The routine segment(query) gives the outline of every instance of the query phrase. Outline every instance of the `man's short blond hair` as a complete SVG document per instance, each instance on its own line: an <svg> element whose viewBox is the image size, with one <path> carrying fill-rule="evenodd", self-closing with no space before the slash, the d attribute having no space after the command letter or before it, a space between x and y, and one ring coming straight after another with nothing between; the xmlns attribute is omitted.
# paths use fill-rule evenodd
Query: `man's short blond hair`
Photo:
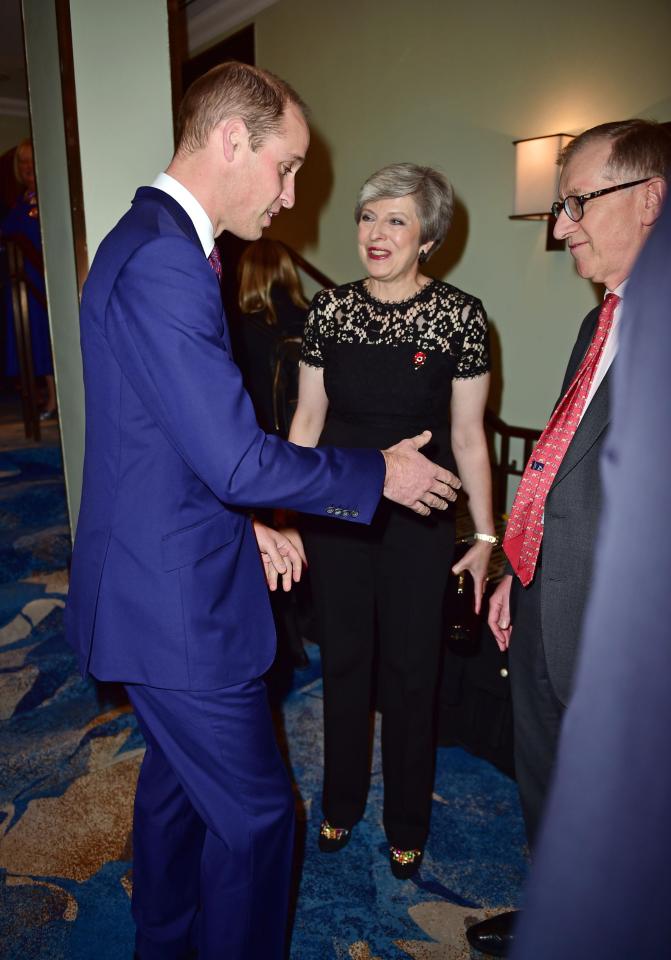
<svg viewBox="0 0 671 960"><path fill-rule="evenodd" d="M178 113L177 130L177 153L191 153L204 147L213 129L221 122L232 117L241 117L247 126L252 149L257 150L267 137L280 131L287 105L294 104L305 114L307 109L300 97L290 85L270 72L235 61L227 61L213 68L191 84L184 96Z"/></svg>

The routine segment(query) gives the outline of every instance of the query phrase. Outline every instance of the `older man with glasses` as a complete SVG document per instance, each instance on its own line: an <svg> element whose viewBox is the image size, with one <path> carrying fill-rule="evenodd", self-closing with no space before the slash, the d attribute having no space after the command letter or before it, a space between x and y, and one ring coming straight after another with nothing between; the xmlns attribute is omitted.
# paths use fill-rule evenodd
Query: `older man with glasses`
<svg viewBox="0 0 671 960"><path fill-rule="evenodd" d="M509 648L514 720L516 773L529 844L533 848L555 762L560 727L571 690L583 614L590 586L593 554L601 506L599 459L610 415L609 390L610 369L617 350L618 325L630 272L660 213L666 188L665 174L671 165L671 138L664 127L642 119L602 124L579 135L567 146L561 158L560 199L553 204L556 238L566 240L580 276L605 287L604 300L583 321L569 363L558 403L525 468L503 540L510 570L492 596L488 622L502 651ZM468 929L470 945L491 956L505 956L512 945L515 913L505 913Z"/></svg>

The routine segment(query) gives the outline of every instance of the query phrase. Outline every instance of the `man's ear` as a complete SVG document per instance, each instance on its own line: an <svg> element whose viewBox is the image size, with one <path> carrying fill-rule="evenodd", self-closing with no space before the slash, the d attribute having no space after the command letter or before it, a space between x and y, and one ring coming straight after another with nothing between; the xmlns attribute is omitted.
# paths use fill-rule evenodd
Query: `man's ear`
<svg viewBox="0 0 671 960"><path fill-rule="evenodd" d="M216 129L221 139L222 146L225 159L229 162L233 162L242 151L249 146L249 134L244 120L240 117L232 117L219 124Z"/></svg>
<svg viewBox="0 0 671 960"><path fill-rule="evenodd" d="M646 185L643 210L643 224L646 226L652 226L658 218L661 212L666 194L667 188L666 180L662 177L653 177Z"/></svg>

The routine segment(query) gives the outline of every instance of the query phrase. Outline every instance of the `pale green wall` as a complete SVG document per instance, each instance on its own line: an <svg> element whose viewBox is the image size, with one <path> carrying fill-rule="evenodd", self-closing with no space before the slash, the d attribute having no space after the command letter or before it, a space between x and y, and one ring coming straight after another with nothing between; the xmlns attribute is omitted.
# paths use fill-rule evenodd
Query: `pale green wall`
<svg viewBox="0 0 671 960"><path fill-rule="evenodd" d="M151 182L170 160L173 146L170 70L166 0L70 0L86 231L89 255L92 260L99 243L129 206L137 186Z"/></svg>
<svg viewBox="0 0 671 960"><path fill-rule="evenodd" d="M28 83L31 106L34 146L49 314L59 408L66 488L71 522L79 510L84 418L78 319L78 299L69 198L55 12L55 4L37 0L23 0Z"/></svg>
<svg viewBox="0 0 671 960"><path fill-rule="evenodd" d="M71 20L87 244L90 260L103 237L128 208L138 185L150 183L169 161L172 153L172 115L166 1L160 0L71 0ZM84 412L77 295L64 138L54 4L45 0L23 0L28 54L28 68L48 294L67 489L71 521L74 528L80 503L84 439Z"/></svg>
<svg viewBox="0 0 671 960"><path fill-rule="evenodd" d="M17 145L21 140L30 136L30 126L28 117L23 117L0 115L0 154L4 153L11 148Z"/></svg>
<svg viewBox="0 0 671 960"><path fill-rule="evenodd" d="M428 265L485 301L500 346L504 383L501 413L511 423L542 427L558 392L564 368L580 320L596 301L594 288L576 275L568 253L544 252L545 224L510 221L513 191L514 139L560 132L573 133L600 122L636 115L671 120L671 71L667 40L671 34L671 4L666 0L606 0L552 2L545 0L451 2L444 0L341 0L337 3L283 0L256 17L257 63L291 81L309 104L313 118L313 146L298 180L299 201L294 211L277 219L272 233L293 243L327 275L341 282L362 275L355 247L352 207L359 184L376 168L396 159L437 165L453 180L460 203L453 242Z"/></svg>

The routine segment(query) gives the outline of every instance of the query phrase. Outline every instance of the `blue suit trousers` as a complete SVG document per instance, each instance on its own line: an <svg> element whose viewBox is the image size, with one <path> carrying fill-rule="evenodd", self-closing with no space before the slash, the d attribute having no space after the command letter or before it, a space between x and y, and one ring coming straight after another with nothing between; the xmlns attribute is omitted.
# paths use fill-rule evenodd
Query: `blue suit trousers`
<svg viewBox="0 0 671 960"><path fill-rule="evenodd" d="M279 960L284 952L294 828L294 803L289 779L277 747L263 680L257 679L210 691L179 691L132 684L125 685L147 745L137 787L133 833L134 857L132 911L137 928L136 950L139 960L184 960L195 946L199 960Z"/></svg>

